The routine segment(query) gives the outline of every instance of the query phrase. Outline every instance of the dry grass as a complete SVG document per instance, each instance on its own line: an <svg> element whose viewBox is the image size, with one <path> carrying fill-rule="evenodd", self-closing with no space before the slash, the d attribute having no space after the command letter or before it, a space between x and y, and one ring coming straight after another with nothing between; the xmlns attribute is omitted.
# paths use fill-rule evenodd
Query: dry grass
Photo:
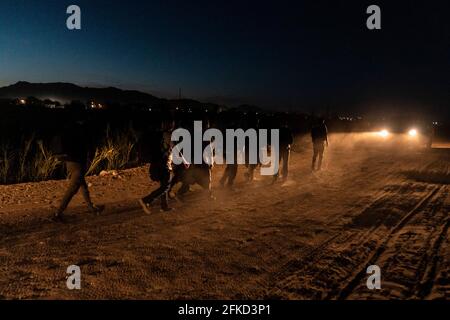
<svg viewBox="0 0 450 320"><path fill-rule="evenodd" d="M39 151L35 157L32 162L32 172L30 176L35 181L41 181L49 179L53 174L57 168L61 165L61 161L58 160L44 145L43 141L38 141L37 144Z"/></svg>
<svg viewBox="0 0 450 320"><path fill-rule="evenodd" d="M46 147L42 141L36 141L33 135L29 137L24 137L21 139L20 148L15 150L11 149L8 144L3 144L0 151L0 182L4 184L13 183L19 183L31 181L42 181L51 178L61 163Z"/></svg>
<svg viewBox="0 0 450 320"><path fill-rule="evenodd" d="M5 184L47 180L55 176L55 172L59 169L62 164L58 159L41 140L36 140L34 135L26 137L22 137L19 148L13 150L8 143L2 144L0 148L0 183ZM138 137L136 133L131 127L118 133L113 133L108 126L106 132L106 136L102 145L96 149L95 154L88 170L87 175L97 174L103 170L117 170L127 168L133 157L133 152L137 143Z"/></svg>
<svg viewBox="0 0 450 320"><path fill-rule="evenodd" d="M0 162L0 179L1 183L5 184L9 182L8 181L9 174L13 160L13 156L12 155L9 151L9 147L7 144L3 144L1 148L1 152L0 157L1 155Z"/></svg>
<svg viewBox="0 0 450 320"><path fill-rule="evenodd" d="M91 175L97 173L102 170L115 170L124 169L129 164L132 157L132 154L138 140L137 135L131 127L124 131L116 134L112 134L109 126L106 131L106 137L103 146L97 148L94 157L88 170L86 175Z"/></svg>
<svg viewBox="0 0 450 320"><path fill-rule="evenodd" d="M34 135L30 136L32 137L22 139L22 146L18 152L18 163L19 163L17 176L17 180L18 182L22 182L26 181L28 176L29 176L30 166L27 162L31 149L34 139Z"/></svg>

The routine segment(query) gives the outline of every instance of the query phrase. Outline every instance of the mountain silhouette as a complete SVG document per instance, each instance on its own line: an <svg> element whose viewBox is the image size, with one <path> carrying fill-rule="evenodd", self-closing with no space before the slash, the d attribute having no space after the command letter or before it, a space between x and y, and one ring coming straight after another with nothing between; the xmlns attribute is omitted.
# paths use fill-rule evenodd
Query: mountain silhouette
<svg viewBox="0 0 450 320"><path fill-rule="evenodd" d="M17 99L29 97L34 97L42 100L49 99L58 101L64 103L76 100L85 102L91 100L101 103L106 103L131 104L135 103L146 104L164 104L167 100L156 97L150 94L132 90L122 90L114 87L100 88L81 87L70 83L31 83L22 81L9 86L0 88L0 98L11 99Z"/></svg>

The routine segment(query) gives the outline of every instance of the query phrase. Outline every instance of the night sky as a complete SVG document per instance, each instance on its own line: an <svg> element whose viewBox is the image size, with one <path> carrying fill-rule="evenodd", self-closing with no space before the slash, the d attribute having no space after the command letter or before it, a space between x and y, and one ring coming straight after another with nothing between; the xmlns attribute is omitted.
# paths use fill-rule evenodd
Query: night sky
<svg viewBox="0 0 450 320"><path fill-rule="evenodd" d="M135 89L170 98L178 96L178 88L182 89L183 97L234 105L245 103L286 110L353 112L388 110L407 112L419 110L435 113L448 114L450 103L450 7L447 1L300 1L287 2L237 1L157 1L1 0L0 5L0 86L8 85L21 80L33 82L70 82L85 86L113 86L129 89ZM80 5L82 12L82 31L69 31L66 27L66 8L71 4ZM378 4L382 11L382 30L371 31L366 28L366 7L371 4Z"/></svg>

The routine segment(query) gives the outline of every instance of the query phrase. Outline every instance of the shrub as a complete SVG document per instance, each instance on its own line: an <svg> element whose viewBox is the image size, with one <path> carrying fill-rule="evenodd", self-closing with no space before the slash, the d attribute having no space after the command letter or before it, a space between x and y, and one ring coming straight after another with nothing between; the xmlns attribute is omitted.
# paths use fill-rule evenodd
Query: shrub
<svg viewBox="0 0 450 320"><path fill-rule="evenodd" d="M61 165L61 161L58 160L44 145L43 141L38 141L37 144L38 148L38 152L33 160L31 165L33 170L30 175L33 181L41 181L46 180L52 177L57 168Z"/></svg>
<svg viewBox="0 0 450 320"><path fill-rule="evenodd" d="M117 170L126 168L129 164L132 158L132 155L138 139L135 131L130 127L126 130L113 135L108 125L106 132L105 140L102 146L96 149L94 157L88 170L87 175L95 174L102 170Z"/></svg>

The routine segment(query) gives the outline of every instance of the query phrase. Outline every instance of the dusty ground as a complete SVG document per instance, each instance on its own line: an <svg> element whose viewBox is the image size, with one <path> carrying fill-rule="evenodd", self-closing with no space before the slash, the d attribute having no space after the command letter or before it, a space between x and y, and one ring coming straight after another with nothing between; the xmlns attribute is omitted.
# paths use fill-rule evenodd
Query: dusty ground
<svg viewBox="0 0 450 320"><path fill-rule="evenodd" d="M449 193L449 154L446 150L424 151L405 140L398 144L362 135L335 135L326 156L325 171L311 174L309 144L299 141L292 155L290 181L271 186L269 178L261 177L252 185L244 185L242 167L235 191L224 191L217 188L217 181L224 169L217 167L214 173L217 201L209 201L202 190L194 189L184 203L173 202L176 212L145 215L137 205L137 199L156 187L148 181L146 167L120 172L121 178L107 176L90 178L93 198L98 202L107 204L107 211L99 217L86 213L79 195L69 209L69 223L56 224L46 220L63 191L66 182L61 181L0 187L0 298L49 299L107 299L114 298L163 299L185 298L202 299L262 299L266 298L299 299L444 299L450 298ZM74 263L82 269L82 290L70 292L66 287L66 268ZM369 291L366 286L366 267L375 264L381 267L382 274L382 291Z"/></svg>

